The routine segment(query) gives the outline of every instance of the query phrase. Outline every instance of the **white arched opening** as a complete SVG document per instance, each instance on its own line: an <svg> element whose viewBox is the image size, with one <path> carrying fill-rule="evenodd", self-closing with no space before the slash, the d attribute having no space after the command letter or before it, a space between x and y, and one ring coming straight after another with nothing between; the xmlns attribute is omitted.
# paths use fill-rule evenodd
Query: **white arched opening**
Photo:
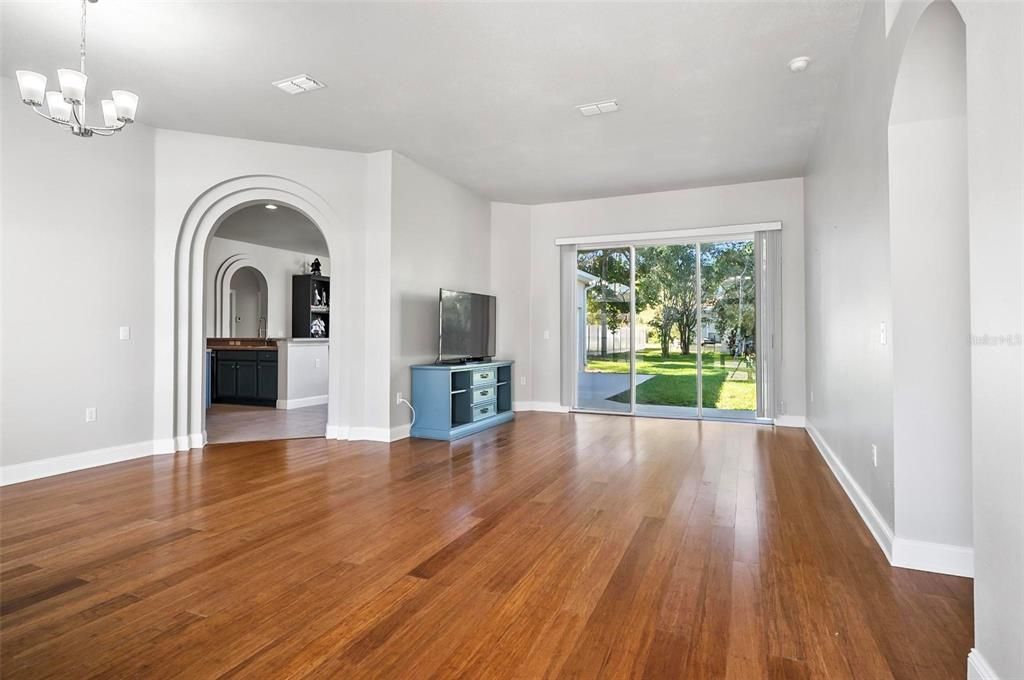
<svg viewBox="0 0 1024 680"><path fill-rule="evenodd" d="M966 29L957 8L947 0L936 0L920 13L905 44L895 77L888 129L889 209L892 305L894 496L895 514L893 562L898 565L916 566L923 545L940 546L945 554L946 572L968 575L973 571L972 541L969 227L967 165L966 74Z"/></svg>
<svg viewBox="0 0 1024 680"><path fill-rule="evenodd" d="M268 321L268 306L269 286L266 276L256 267L250 264L244 264L234 269L227 281L227 290L214 291L222 297L222 307L228 307L230 337L243 338L264 337Z"/></svg>
<svg viewBox="0 0 1024 680"><path fill-rule="evenodd" d="M333 305L341 309L352 308L351 292L355 287L351 278L356 270L348 236L331 207L318 194L302 184L277 176L256 175L235 178L213 186L196 198L182 221L176 249L175 267L174 380L174 442L177 450L202 447L205 443L205 412L203 396L205 332L204 287L206 252L210 239L222 221L231 214L250 205L273 203L293 209L302 214L320 230L343 278L333 297ZM341 424L349 422L351 405L343 396L342 385L347 383L348 366L344 360L329 361L328 415L325 436L335 438L347 429ZM340 359L349 355L352 348L345 346L352 341L347 334L336 333L328 340L330 356ZM220 281L230 281L231 274L245 264L244 257L230 258L218 269Z"/></svg>

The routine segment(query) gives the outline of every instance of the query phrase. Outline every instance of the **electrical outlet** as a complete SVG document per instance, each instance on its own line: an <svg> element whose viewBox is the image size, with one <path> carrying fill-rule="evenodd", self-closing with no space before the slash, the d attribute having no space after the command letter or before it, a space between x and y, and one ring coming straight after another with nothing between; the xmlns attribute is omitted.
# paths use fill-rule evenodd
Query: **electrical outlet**
<svg viewBox="0 0 1024 680"><path fill-rule="evenodd" d="M544 330L543 333L543 339L548 340L550 339L550 331L548 330Z"/></svg>
<svg viewBox="0 0 1024 680"><path fill-rule="evenodd" d="M527 380L526 376L520 376L520 385L526 386L525 385L527 384Z"/></svg>
<svg viewBox="0 0 1024 680"><path fill-rule="evenodd" d="M872 444L872 456L874 468L878 466L878 449L876 444Z"/></svg>
<svg viewBox="0 0 1024 680"><path fill-rule="evenodd" d="M401 405L403 401L403 393L401 392L397 392L396 395L396 405Z"/></svg>
<svg viewBox="0 0 1024 680"><path fill-rule="evenodd" d="M809 392L809 399L811 403L814 403L814 394L813 390Z"/></svg>
<svg viewBox="0 0 1024 680"><path fill-rule="evenodd" d="M95 422L97 418L97 409L94 407L87 407L85 410L85 422Z"/></svg>
<svg viewBox="0 0 1024 680"><path fill-rule="evenodd" d="M130 340L131 333L130 332L130 326L120 326L119 329L119 339L123 341Z"/></svg>
<svg viewBox="0 0 1024 680"><path fill-rule="evenodd" d="M315 368L320 368L321 364L321 360L319 358L315 358L314 361Z"/></svg>
<svg viewBox="0 0 1024 680"><path fill-rule="evenodd" d="M887 343L887 329L886 322L880 322L880 344L884 347Z"/></svg>

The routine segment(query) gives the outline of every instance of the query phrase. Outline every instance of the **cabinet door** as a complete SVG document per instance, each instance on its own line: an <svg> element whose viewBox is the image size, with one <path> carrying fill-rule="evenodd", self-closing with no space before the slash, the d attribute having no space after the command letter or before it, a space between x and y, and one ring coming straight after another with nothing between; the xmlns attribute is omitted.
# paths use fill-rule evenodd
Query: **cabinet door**
<svg viewBox="0 0 1024 680"><path fill-rule="evenodd" d="M218 360L216 364L216 398L235 397L237 392L235 362L228 360Z"/></svg>
<svg viewBox="0 0 1024 680"><path fill-rule="evenodd" d="M237 398L255 399L258 395L257 362L253 361L236 361L236 394Z"/></svg>
<svg viewBox="0 0 1024 680"><path fill-rule="evenodd" d="M260 361L258 368L258 395L260 399L269 400L277 400L277 395L278 364L275 362L268 362Z"/></svg>

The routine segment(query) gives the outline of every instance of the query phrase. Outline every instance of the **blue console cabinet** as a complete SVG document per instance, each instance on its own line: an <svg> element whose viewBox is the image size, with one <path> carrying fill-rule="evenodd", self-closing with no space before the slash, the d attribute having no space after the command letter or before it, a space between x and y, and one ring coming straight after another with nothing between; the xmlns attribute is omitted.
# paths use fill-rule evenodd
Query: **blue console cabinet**
<svg viewBox="0 0 1024 680"><path fill-rule="evenodd" d="M451 365L433 364L412 366L412 403L417 416L409 434L414 437L451 441L512 420L514 416L512 409L514 378L512 361L491 361L493 362Z"/></svg>

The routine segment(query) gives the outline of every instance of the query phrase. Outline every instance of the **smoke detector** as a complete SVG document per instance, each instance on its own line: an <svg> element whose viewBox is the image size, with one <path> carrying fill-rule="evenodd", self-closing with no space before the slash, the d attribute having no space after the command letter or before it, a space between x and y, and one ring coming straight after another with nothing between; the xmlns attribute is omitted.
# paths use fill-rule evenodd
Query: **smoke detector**
<svg viewBox="0 0 1024 680"><path fill-rule="evenodd" d="M799 73L805 71L808 67L811 61L809 57L805 56L801 56L793 59L787 64L792 73Z"/></svg>

